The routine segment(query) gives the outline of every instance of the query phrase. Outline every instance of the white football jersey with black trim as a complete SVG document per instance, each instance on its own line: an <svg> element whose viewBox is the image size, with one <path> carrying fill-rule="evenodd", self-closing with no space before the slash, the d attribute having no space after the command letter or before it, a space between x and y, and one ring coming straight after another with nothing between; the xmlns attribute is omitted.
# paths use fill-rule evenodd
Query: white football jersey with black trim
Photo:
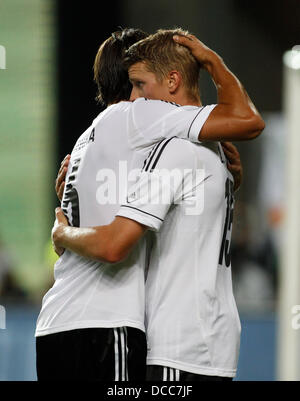
<svg viewBox="0 0 300 401"><path fill-rule="evenodd" d="M108 224L113 220L126 195L127 181L135 180L135 171L142 170L142 162L151 150L154 144L166 137L178 136L198 141L198 135L204 123L215 106L199 107L190 106L180 107L166 102L149 100L141 98L133 102L123 102L110 106L95 119L92 124L79 138L73 149L66 179L66 184L62 202L62 208L71 225L81 227L96 226ZM42 308L37 321L36 336L80 328L128 326L144 330L144 311L145 305L144 294L146 249L143 238L126 260L113 266L81 257L67 250L59 259L54 268L55 283L43 298Z"/></svg>
<svg viewBox="0 0 300 401"><path fill-rule="evenodd" d="M216 144L216 150L175 137L161 141L153 150L145 161L143 171L137 183L128 190L127 200L121 207L117 215L132 219L146 225L153 230L151 249L146 286L146 327L148 346L147 364L152 365L159 365L197 374L228 377L235 377L238 359L240 338L240 322L232 289L230 247L234 203L233 192L233 178L226 166L226 161L221 146Z"/></svg>

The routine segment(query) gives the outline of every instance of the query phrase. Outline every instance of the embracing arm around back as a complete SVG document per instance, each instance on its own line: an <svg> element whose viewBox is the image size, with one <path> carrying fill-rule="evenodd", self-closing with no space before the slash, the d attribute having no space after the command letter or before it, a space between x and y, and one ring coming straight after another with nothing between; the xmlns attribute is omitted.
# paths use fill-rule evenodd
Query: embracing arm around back
<svg viewBox="0 0 300 401"><path fill-rule="evenodd" d="M52 232L52 239L55 251L60 255L63 253L65 248L70 250L84 257L91 259L109 263L116 263L124 260L148 228L133 220L117 216L112 223L108 225L86 228L80 228L68 226L68 222L61 208L56 208L56 220Z"/></svg>

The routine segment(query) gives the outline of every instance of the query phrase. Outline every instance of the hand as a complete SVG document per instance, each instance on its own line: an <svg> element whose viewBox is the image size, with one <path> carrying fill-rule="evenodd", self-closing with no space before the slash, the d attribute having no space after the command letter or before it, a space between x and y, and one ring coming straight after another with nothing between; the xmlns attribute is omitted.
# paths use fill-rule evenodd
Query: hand
<svg viewBox="0 0 300 401"><path fill-rule="evenodd" d="M232 174L234 179L234 190L236 191L240 186L242 182L243 172L242 163L241 165L240 155L236 147L230 142L222 142L222 147L228 161L227 166L229 170Z"/></svg>
<svg viewBox="0 0 300 401"><path fill-rule="evenodd" d="M216 53L209 48L203 43L193 35L189 34L189 35L182 36L184 35L174 35L173 38L175 42L188 48L199 63L203 65L204 69L206 66L206 64L210 62L212 58L217 56Z"/></svg>
<svg viewBox="0 0 300 401"><path fill-rule="evenodd" d="M63 254L65 249L59 245L59 237L60 233L63 228L63 227L68 226L68 221L64 215L62 209L59 207L55 209L56 219L54 223L54 225L52 229L52 243L54 250L57 254L59 257Z"/></svg>
<svg viewBox="0 0 300 401"><path fill-rule="evenodd" d="M61 163L61 166L58 172L57 177L55 183L55 189L59 200L61 201L63 195L65 183L65 178L70 160L71 155L67 155Z"/></svg>

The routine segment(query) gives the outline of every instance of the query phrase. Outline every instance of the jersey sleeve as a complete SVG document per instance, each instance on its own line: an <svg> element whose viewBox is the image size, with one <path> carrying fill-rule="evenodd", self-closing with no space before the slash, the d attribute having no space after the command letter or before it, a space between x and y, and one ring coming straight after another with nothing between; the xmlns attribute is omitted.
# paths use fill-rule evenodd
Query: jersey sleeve
<svg viewBox="0 0 300 401"><path fill-rule="evenodd" d="M216 105L210 105L201 107L191 106L180 106L176 104L159 100L149 100L144 98L140 98L133 102L128 119L128 130L130 142L135 149L151 146L161 140L170 138L176 136L183 139L188 139L194 142L199 142L198 137L205 122Z"/></svg>
<svg viewBox="0 0 300 401"><path fill-rule="evenodd" d="M170 208L188 197L193 192L191 187L200 185L194 181L193 177L195 169L195 155L191 148L192 145L187 141L176 138L171 138L163 140L153 151L152 158L146 163L136 183L128 189L126 198L118 211L117 215L134 220L146 226L155 231L158 231L163 223Z"/></svg>

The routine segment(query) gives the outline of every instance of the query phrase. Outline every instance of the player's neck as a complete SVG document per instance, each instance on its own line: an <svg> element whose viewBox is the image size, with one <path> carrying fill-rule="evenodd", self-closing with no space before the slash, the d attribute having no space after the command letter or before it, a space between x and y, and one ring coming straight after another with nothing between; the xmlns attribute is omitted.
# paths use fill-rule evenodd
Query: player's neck
<svg viewBox="0 0 300 401"><path fill-rule="evenodd" d="M184 103L180 103L183 105L188 105L200 107L202 106L202 102L199 100L201 99L197 100L192 98L188 98Z"/></svg>
<svg viewBox="0 0 300 401"><path fill-rule="evenodd" d="M184 94L179 95L181 96L176 97L176 101L175 99L174 102L183 106L189 105L194 106L198 106L198 107L202 106L202 103L200 98L198 98L198 99L190 95Z"/></svg>

